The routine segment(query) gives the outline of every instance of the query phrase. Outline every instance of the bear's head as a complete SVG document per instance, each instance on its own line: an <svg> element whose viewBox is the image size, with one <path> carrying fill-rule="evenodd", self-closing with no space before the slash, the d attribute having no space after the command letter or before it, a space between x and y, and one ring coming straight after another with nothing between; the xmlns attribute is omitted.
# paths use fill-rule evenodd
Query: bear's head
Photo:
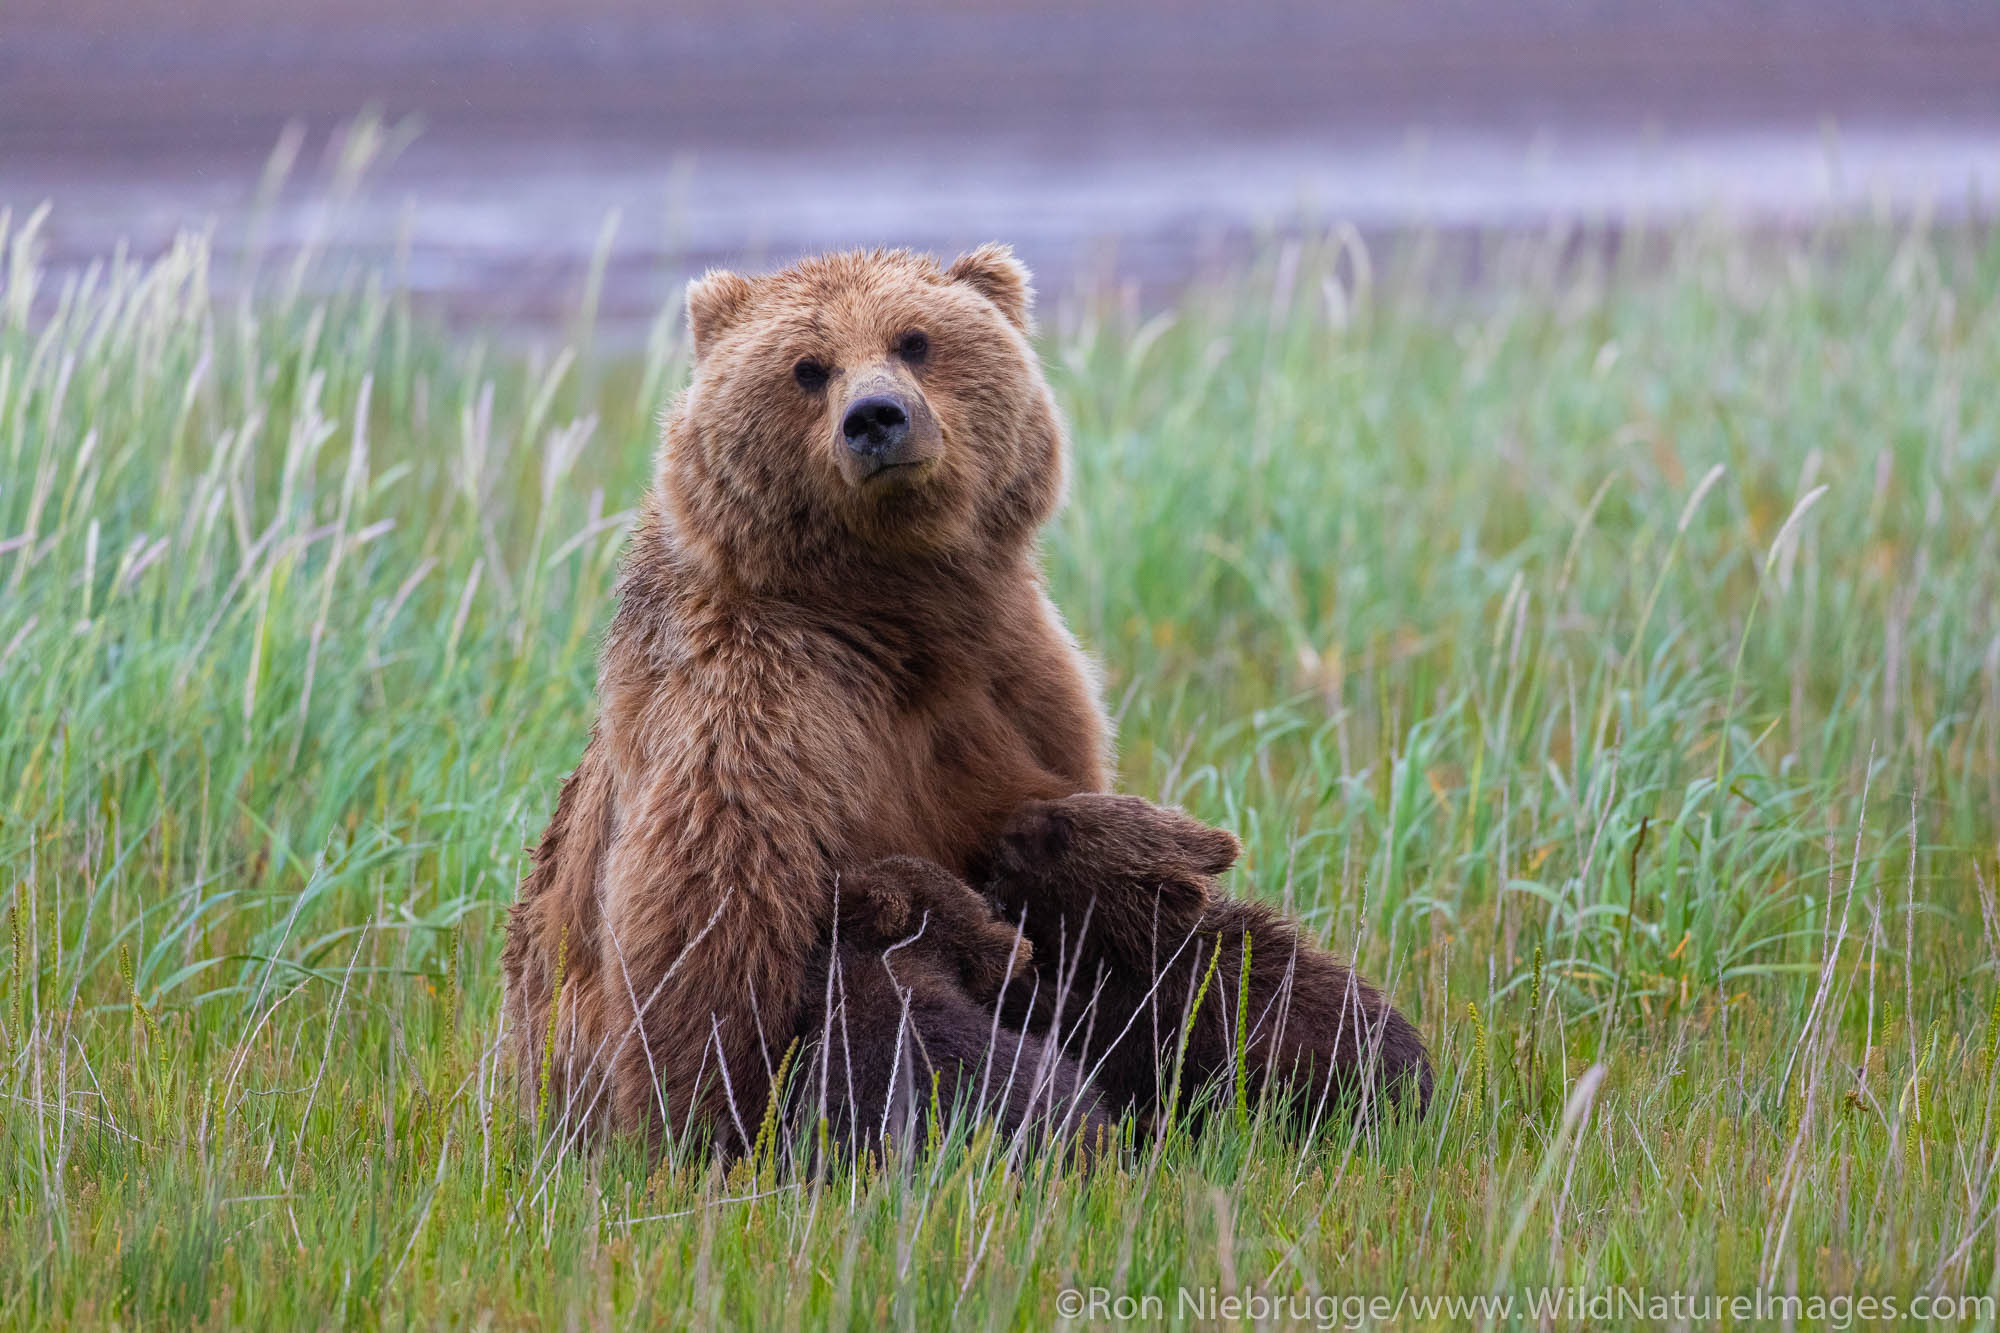
<svg viewBox="0 0 2000 1333"><path fill-rule="evenodd" d="M695 360L691 384L667 424L661 479L676 537L744 583L803 586L926 557L957 566L1018 552L1053 511L1061 495L1064 442L1062 424L1029 339L1031 295L1028 274L1005 247L987 245L941 267L933 258L905 251L833 253L760 278L713 270L688 289L688 308Z"/></svg>

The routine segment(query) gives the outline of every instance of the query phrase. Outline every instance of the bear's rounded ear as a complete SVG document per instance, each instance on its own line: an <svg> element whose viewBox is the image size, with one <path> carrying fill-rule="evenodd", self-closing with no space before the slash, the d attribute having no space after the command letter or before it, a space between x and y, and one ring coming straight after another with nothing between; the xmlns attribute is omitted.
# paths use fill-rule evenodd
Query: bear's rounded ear
<svg viewBox="0 0 2000 1333"><path fill-rule="evenodd" d="M738 320L751 294L751 281L731 271L712 269L687 287L687 308L695 358L699 360L722 334Z"/></svg>
<svg viewBox="0 0 2000 1333"><path fill-rule="evenodd" d="M1241 854L1241 844L1234 835L1223 829L1203 826L1199 834L1189 840L1188 847L1197 869L1208 876L1220 876L1232 867Z"/></svg>
<svg viewBox="0 0 2000 1333"><path fill-rule="evenodd" d="M838 879L835 884L838 923L842 938L848 942L864 947L897 937L908 927L910 912L910 899L903 887L890 876L879 874L874 866Z"/></svg>
<svg viewBox="0 0 2000 1333"><path fill-rule="evenodd" d="M1067 855L1075 838L1075 822L1052 802L1033 802L1019 811L1010 823L1005 839L1011 849L1018 853L1024 868L1043 868Z"/></svg>
<svg viewBox="0 0 2000 1333"><path fill-rule="evenodd" d="M1241 854L1241 845L1238 839L1227 830L1207 825L1181 811L1168 811L1173 817L1173 839L1190 864L1199 874L1215 877L1228 871Z"/></svg>
<svg viewBox="0 0 2000 1333"><path fill-rule="evenodd" d="M967 284L988 298L1023 333L1032 332L1031 319L1033 291L1029 272L1015 257L1010 246L995 243L982 246L959 257L945 270L948 280Z"/></svg>
<svg viewBox="0 0 2000 1333"><path fill-rule="evenodd" d="M1004 922L995 921L981 927L960 957L960 975L967 989L981 1003L991 1003L1011 981L1025 980L1033 975L1033 947L1026 938L1018 936L1016 928Z"/></svg>

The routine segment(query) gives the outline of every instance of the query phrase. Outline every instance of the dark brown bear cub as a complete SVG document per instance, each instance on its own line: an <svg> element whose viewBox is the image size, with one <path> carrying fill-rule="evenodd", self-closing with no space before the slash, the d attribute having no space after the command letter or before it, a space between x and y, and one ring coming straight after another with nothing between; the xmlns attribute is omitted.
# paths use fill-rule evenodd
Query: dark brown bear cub
<svg viewBox="0 0 2000 1333"><path fill-rule="evenodd" d="M918 1143L927 1130L933 1092L947 1122L957 1114L993 1114L1010 1138L1023 1130L1078 1142L1088 1151L1111 1142L1116 1133L1080 1068L1038 1037L1011 1030L996 1020L998 1001L1011 980L1022 991L1033 985L1030 945L1008 924L995 920L985 899L933 862L896 856L844 877L838 887L836 934L816 955L806 975L813 1012L805 1035L818 1052L791 1090L792 1106L812 1119L824 1114L834 1139L846 1149Z"/></svg>
<svg viewBox="0 0 2000 1333"><path fill-rule="evenodd" d="M1188 1039L1179 1085L1183 1108L1203 1088L1233 1077L1240 1029L1251 1103L1273 1096L1309 1125L1344 1107L1370 1117L1393 1105L1423 1111L1433 1083L1428 1057L1417 1031L1377 990L1303 936L1297 926L1264 906L1227 897L1212 882L1234 862L1240 849L1233 835L1136 797L1088 793L1022 806L973 876L1007 920L1020 922L1040 974L1030 1029L1061 1034L1064 1051L1080 1061L1115 1113L1133 1109L1142 1120L1161 1111L1174 1085L1174 1059L1189 1006L1209 975ZM1247 1005L1239 1004L1245 948L1249 951Z"/></svg>

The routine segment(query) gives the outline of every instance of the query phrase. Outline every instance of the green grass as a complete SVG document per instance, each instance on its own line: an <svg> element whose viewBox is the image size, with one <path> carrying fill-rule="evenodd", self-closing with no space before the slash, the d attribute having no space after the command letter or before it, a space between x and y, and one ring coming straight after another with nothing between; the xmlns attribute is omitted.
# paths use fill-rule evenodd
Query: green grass
<svg viewBox="0 0 2000 1333"><path fill-rule="evenodd" d="M368 274L268 275L247 303L212 299L201 245L54 286L16 216L0 305L0 887L12 937L0 950L0 1322L8 1326L577 1326L1050 1325L1072 1285L1180 1306L1182 1286L1312 1297L1598 1289L1989 1297L2000 1289L1995 868L2000 788L2000 252L1979 235L1857 228L1786 243L1697 227L1651 237L1647 264L1558 263L1539 242L1506 248L1480 288L1440 299L1422 266L1365 277L1336 242L1304 244L1145 321L1079 302L1050 317L1043 350L1075 431L1072 500L1048 543L1056 598L1105 667L1126 789L1184 804L1245 838L1234 890L1284 903L1390 987L1439 1060L1435 1114L1369 1142L1296 1142L1254 1114L1089 1174L1046 1160L1012 1171L974 1131L899 1169L808 1182L767 1171L551 1155L495 1054L502 910L590 719L593 664L625 518L648 473L655 414L686 372L674 313L642 353L541 354L439 334Z"/></svg>

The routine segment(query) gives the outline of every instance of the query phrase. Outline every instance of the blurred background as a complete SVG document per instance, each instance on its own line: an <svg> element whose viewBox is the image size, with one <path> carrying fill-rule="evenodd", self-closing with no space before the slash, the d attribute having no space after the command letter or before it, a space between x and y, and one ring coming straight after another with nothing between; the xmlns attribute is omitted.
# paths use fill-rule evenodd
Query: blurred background
<svg viewBox="0 0 2000 1333"><path fill-rule="evenodd" d="M689 272L715 262L757 267L828 246L903 244L946 250L993 238L1014 242L1050 295L1116 282L1144 294L1169 291L1286 230L1351 221L1372 239L1574 225L1595 235L1705 212L1785 228L1856 210L1984 221L2000 188L2000 6L1989 0L1850 0L1654 3L1637 0L1364 0L1336 5L990 1L911 8L846 0L657 4L621 0L11 0L0 9L0 205L21 213L53 198L43 235L58 272L113 251L159 252L186 226L211 230L222 282L259 254L325 247L389 267L446 318L533 324L563 317L589 285L610 323L648 321Z"/></svg>

